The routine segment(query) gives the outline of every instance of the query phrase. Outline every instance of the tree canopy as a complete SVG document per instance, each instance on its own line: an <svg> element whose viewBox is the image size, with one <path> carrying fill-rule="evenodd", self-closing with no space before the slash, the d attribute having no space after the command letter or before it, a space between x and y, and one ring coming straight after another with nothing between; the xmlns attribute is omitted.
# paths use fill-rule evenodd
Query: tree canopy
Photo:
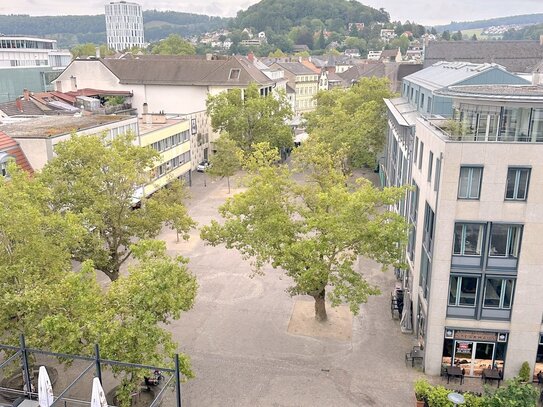
<svg viewBox="0 0 543 407"><path fill-rule="evenodd" d="M119 135L110 141L98 136L72 136L70 140L60 143L56 147L57 156L44 167L40 178L51 191L50 205L57 210L76 215L88 231L83 237L80 245L73 252L73 258L80 260L91 259L95 267L113 280L118 278L121 265L131 256L130 246L135 240L155 238L160 231L164 222L175 220L175 227L186 240L188 231L195 225L179 202L171 199L163 199L165 192L150 198L141 197L142 187L149 181L149 169L153 167L158 155L154 150L133 145L133 135ZM141 207L136 210L132 207L141 199Z"/></svg>
<svg viewBox="0 0 543 407"><path fill-rule="evenodd" d="M214 146L215 144L216 153L212 155L210 162L211 165L207 171L212 177L220 177L222 178L227 177L228 193L230 193L230 177L233 176L240 167L240 163L239 156L240 150L234 141L227 136L229 135L225 133L219 137L219 139L215 141Z"/></svg>
<svg viewBox="0 0 543 407"><path fill-rule="evenodd" d="M325 296L334 306L346 302L355 314L359 311L359 307L368 297L379 293L379 289L368 283L356 266L357 256L366 256L386 265L400 263L406 228L402 217L385 209L404 195L405 190L394 188L376 189L369 181L361 179L353 183L339 168L340 154L335 152L326 144L311 141L294 152L295 165L292 169L285 165L274 165L279 156L267 143L256 144L254 152L246 155L245 168L249 174L246 182L247 190L228 199L219 210L224 222L213 221L201 230L201 236L211 245L225 244L227 248L237 248L245 258L252 260L257 272L266 263L283 270L294 281L288 292L292 295L311 295L315 300L316 319L321 321L326 319ZM304 178L304 182L295 181L295 175Z"/></svg>
<svg viewBox="0 0 543 407"><path fill-rule="evenodd" d="M393 95L389 88L388 80L381 78L362 78L359 82L346 91L339 89L334 89L324 92L319 92L317 96L317 110L306 115L308 133L313 137L331 146L332 150L337 152L343 149L346 153L349 165L360 166L365 165L374 166L377 156L384 147L386 139L385 135L386 127L386 108L383 99L392 97Z"/></svg>
<svg viewBox="0 0 543 407"><path fill-rule="evenodd" d="M207 100L207 109L211 119L211 123L214 131L229 133L228 137L236 143L237 147L245 151L250 151L253 145L262 142L269 142L271 146L279 149L293 147L293 137L290 127L286 124L286 120L292 117L292 110L284 94L261 96L257 84L252 84L246 89L235 89L228 92L224 92L214 96L210 95Z"/></svg>
<svg viewBox="0 0 543 407"><path fill-rule="evenodd" d="M151 51L153 54L168 55L192 55L196 53L194 46L177 34L170 34L168 37L159 41L152 46Z"/></svg>

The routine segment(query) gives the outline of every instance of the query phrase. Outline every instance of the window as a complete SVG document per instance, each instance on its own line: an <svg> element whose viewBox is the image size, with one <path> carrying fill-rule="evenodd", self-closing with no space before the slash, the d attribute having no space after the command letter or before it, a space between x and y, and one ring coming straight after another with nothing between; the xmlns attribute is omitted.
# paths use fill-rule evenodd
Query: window
<svg viewBox="0 0 543 407"><path fill-rule="evenodd" d="M428 168L428 172L427 181L430 182L431 182L432 177L433 163L433 157L434 159L433 153L434 152L430 151L429 156Z"/></svg>
<svg viewBox="0 0 543 407"><path fill-rule="evenodd" d="M434 212L427 202L425 208L424 231L423 229L424 236L423 240L427 251L431 254L434 229Z"/></svg>
<svg viewBox="0 0 543 407"><path fill-rule="evenodd" d="M526 200L527 196L530 174L530 168L509 168L507 176L506 195L506 200Z"/></svg>
<svg viewBox="0 0 543 407"><path fill-rule="evenodd" d="M458 199L479 199L481 186L483 167L461 167L460 172L458 195Z"/></svg>
<svg viewBox="0 0 543 407"><path fill-rule="evenodd" d="M435 180L434 181L434 191L438 192L440 180L441 164L441 160L436 158Z"/></svg>
<svg viewBox="0 0 543 407"><path fill-rule="evenodd" d="M428 97L427 108L426 107L426 112L429 113L431 112L432 104L432 98L430 97Z"/></svg>
<svg viewBox="0 0 543 407"><path fill-rule="evenodd" d="M491 229L490 244L490 251L489 255L492 257L509 257L518 258L522 226L518 225L493 224Z"/></svg>
<svg viewBox="0 0 543 407"><path fill-rule="evenodd" d="M453 252L455 255L470 256L480 256L482 251L484 232L484 225L480 224L466 224L458 223L455 225L454 238L454 247Z"/></svg>
<svg viewBox="0 0 543 407"><path fill-rule="evenodd" d="M415 163L417 162L417 158L418 152L419 142L418 137L415 136L414 144L414 148L413 161Z"/></svg>
<svg viewBox="0 0 543 407"><path fill-rule="evenodd" d="M484 303L484 307L489 308L496 308L509 309L511 308L514 285L514 279L491 278L487 278L485 284Z"/></svg>
<svg viewBox="0 0 543 407"><path fill-rule="evenodd" d="M423 298L427 299L429 292L429 284L431 269L431 263L426 253L423 249L422 251L421 264L421 268L419 284L422 289Z"/></svg>
<svg viewBox="0 0 543 407"><path fill-rule="evenodd" d="M415 224L416 224L418 215L418 210L419 190L418 186L413 180L413 189L410 193L411 198L410 201L410 215L411 221Z"/></svg>
<svg viewBox="0 0 543 407"><path fill-rule="evenodd" d="M421 93L420 103L420 107L423 108L424 106L425 94Z"/></svg>
<svg viewBox="0 0 543 407"><path fill-rule="evenodd" d="M418 167L420 171L422 168L422 164L424 152L424 144L421 140L420 145L419 156L419 160Z"/></svg>
<svg viewBox="0 0 543 407"><path fill-rule="evenodd" d="M231 69L229 75L229 80L235 80L239 79L240 75L240 69Z"/></svg>
<svg viewBox="0 0 543 407"><path fill-rule="evenodd" d="M449 305L454 306L463 306L474 307L476 300L478 281L478 277L456 276L450 276Z"/></svg>

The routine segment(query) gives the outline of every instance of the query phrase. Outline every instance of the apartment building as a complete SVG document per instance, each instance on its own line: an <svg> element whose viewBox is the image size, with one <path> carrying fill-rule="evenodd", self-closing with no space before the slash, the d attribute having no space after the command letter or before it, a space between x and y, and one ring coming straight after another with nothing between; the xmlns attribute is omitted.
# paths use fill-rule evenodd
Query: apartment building
<svg viewBox="0 0 543 407"><path fill-rule="evenodd" d="M543 231L543 163L540 158L543 153L543 89L529 84L471 84L446 86L430 91L431 97L450 104L450 113L427 114L408 87L404 97L387 101L389 129L387 150L383 166L383 182L388 185L412 185L405 199L395 209L405 216L410 226L406 257L408 268L401 276L408 321L401 322L411 328L426 352L423 364L426 374L438 375L445 366L452 364L464 368L467 376L481 376L483 368L496 367L504 372L505 377L515 376L524 360L529 362L535 374L543 369L543 304L539 300L543 277L539 271L541 261L538 257L538 237Z"/></svg>
<svg viewBox="0 0 543 407"><path fill-rule="evenodd" d="M319 73L313 71L299 62L275 62L269 67L284 70L284 77L288 79L287 86L287 93L295 94L293 98L294 108L295 115L300 115L306 112L313 111L316 107L316 102L315 97L318 91L319 85Z"/></svg>
<svg viewBox="0 0 543 407"><path fill-rule="evenodd" d="M139 4L125 1L111 2L105 5L105 15L107 43L108 47L117 51L127 50L133 47L138 47L143 48L145 45L144 36L143 15L141 6Z"/></svg>

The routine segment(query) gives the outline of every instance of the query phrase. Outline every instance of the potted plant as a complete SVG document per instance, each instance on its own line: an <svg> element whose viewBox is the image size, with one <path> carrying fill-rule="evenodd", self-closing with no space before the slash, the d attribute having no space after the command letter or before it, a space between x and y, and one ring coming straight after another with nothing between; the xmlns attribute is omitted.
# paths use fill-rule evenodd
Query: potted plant
<svg viewBox="0 0 543 407"><path fill-rule="evenodd" d="M527 383L530 382L531 371L529 363L526 361L522 363L518 376L523 383Z"/></svg>
<svg viewBox="0 0 543 407"><path fill-rule="evenodd" d="M424 407L425 403L427 400L428 395L432 388L432 387L425 378L419 378L415 383L414 388L416 400L416 407Z"/></svg>

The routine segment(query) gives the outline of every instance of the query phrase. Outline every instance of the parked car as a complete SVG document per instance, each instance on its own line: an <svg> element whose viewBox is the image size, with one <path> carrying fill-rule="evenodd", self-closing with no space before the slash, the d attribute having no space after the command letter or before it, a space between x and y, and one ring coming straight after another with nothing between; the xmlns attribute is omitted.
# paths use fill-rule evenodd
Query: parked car
<svg viewBox="0 0 543 407"><path fill-rule="evenodd" d="M203 160L198 164L197 169L198 172L203 172L207 170L210 166L211 165L209 161L207 160Z"/></svg>

